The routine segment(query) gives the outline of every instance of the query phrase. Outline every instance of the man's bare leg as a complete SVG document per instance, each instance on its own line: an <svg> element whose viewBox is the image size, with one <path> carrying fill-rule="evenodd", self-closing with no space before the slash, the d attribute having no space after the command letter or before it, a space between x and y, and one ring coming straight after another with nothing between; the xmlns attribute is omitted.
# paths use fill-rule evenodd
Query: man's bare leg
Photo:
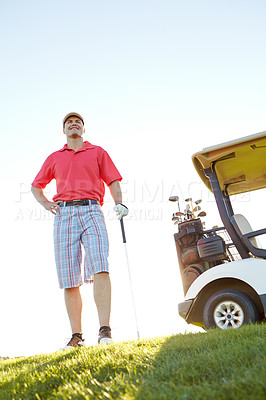
<svg viewBox="0 0 266 400"><path fill-rule="evenodd" d="M64 290L65 298L65 302L68 315L72 331L72 335L74 333L82 333L82 325L81 321L82 307L82 300L80 292L79 287L75 287L73 288L69 288Z"/></svg>
<svg viewBox="0 0 266 400"><path fill-rule="evenodd" d="M110 326L111 299L111 284L110 280L109 273L105 272L94 274L94 286L93 290L94 294L94 298L98 312L99 322L100 326Z"/></svg>

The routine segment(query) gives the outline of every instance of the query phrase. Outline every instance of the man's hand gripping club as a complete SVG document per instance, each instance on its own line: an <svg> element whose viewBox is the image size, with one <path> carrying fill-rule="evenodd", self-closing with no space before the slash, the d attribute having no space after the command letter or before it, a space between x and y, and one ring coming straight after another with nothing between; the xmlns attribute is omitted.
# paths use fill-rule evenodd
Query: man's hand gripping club
<svg viewBox="0 0 266 400"><path fill-rule="evenodd" d="M121 220L124 216L128 215L128 209L125 205L121 204L117 204L114 208L115 213L116 212L118 219L119 220Z"/></svg>

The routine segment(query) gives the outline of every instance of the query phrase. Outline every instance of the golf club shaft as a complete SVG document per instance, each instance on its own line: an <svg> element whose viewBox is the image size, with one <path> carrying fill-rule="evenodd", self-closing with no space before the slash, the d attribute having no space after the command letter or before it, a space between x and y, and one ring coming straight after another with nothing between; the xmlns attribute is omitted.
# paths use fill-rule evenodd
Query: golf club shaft
<svg viewBox="0 0 266 400"><path fill-rule="evenodd" d="M121 226L121 230L122 234L123 243L126 243L125 229L124 228L123 218L121 218L120 222Z"/></svg>
<svg viewBox="0 0 266 400"><path fill-rule="evenodd" d="M137 316L135 304L133 289L132 284L130 269L129 265L128 254L127 249L125 232L123 219L122 217L120 221L121 227L122 235L125 251L127 263L129 279L131 292L133 306L135 318L137 332L137 336L139 340L140 338Z"/></svg>
<svg viewBox="0 0 266 400"><path fill-rule="evenodd" d="M192 199L190 200L192 212L193 213L193 217L196 218L195 215L193 208Z"/></svg>

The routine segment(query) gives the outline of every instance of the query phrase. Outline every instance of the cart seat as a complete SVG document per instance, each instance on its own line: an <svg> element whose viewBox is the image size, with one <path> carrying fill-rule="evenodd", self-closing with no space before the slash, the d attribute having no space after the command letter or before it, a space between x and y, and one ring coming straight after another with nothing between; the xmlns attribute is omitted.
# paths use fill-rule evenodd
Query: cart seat
<svg viewBox="0 0 266 400"><path fill-rule="evenodd" d="M250 253L257 257L266 259L266 249L262 249L260 244L256 237L260 235L266 234L266 229L262 229L255 231L253 231L250 224L246 218L241 214L234 214L230 220L236 232L240 238L242 242Z"/></svg>

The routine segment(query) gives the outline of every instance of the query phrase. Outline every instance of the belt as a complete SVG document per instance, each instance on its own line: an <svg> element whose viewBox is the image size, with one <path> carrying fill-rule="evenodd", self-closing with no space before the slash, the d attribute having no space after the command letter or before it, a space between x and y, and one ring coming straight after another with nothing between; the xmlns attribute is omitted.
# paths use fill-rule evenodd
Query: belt
<svg viewBox="0 0 266 400"><path fill-rule="evenodd" d="M80 200L67 201L61 202L57 204L61 207L74 206L84 206L96 204L100 205L100 202L97 200L84 199Z"/></svg>

